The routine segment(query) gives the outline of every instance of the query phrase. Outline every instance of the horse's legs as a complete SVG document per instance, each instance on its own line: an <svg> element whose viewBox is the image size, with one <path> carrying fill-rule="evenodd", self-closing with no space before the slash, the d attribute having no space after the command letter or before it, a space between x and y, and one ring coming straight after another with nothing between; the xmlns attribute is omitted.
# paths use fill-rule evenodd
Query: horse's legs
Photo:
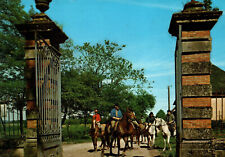
<svg viewBox="0 0 225 157"><path fill-rule="evenodd" d="M112 147L114 139L113 135L111 136L110 147L110 154L112 154Z"/></svg>
<svg viewBox="0 0 225 157"><path fill-rule="evenodd" d="M133 135L131 135L130 138L131 142L130 140L131 144L131 149L133 149Z"/></svg>
<svg viewBox="0 0 225 157"><path fill-rule="evenodd" d="M107 134L105 138L106 138L107 146L110 147L110 136Z"/></svg>
<svg viewBox="0 0 225 157"><path fill-rule="evenodd" d="M140 136L142 135L138 134L137 137L138 146L140 146ZM143 138L143 136L141 137ZM141 140L143 141L143 139Z"/></svg>
<svg viewBox="0 0 225 157"><path fill-rule="evenodd" d="M167 142L170 150L172 150L170 143L170 136L167 136Z"/></svg>
<svg viewBox="0 0 225 157"><path fill-rule="evenodd" d="M163 138L164 142L164 147L163 151L167 150L166 149L166 142L167 142L165 137Z"/></svg>
<svg viewBox="0 0 225 157"><path fill-rule="evenodd" d="M112 147L116 147L117 139L115 137L114 142L114 146Z"/></svg>
<svg viewBox="0 0 225 157"><path fill-rule="evenodd" d="M123 152L123 155L121 156L125 156L126 146L128 143L128 137L126 136L122 139L124 139L125 145ZM119 154L118 153L118 155L119 155Z"/></svg>
<svg viewBox="0 0 225 157"><path fill-rule="evenodd" d="M149 134L147 137L147 146L150 147L150 143L151 137Z"/></svg>
<svg viewBox="0 0 225 157"><path fill-rule="evenodd" d="M117 137L117 141L118 149L118 157L120 154L120 137ZM126 147L126 146L125 145L125 147Z"/></svg>
<svg viewBox="0 0 225 157"><path fill-rule="evenodd" d="M103 145L102 148L101 153L101 157L104 157L104 151L106 143L105 138L106 137L103 137L102 144Z"/></svg>
<svg viewBox="0 0 225 157"><path fill-rule="evenodd" d="M92 137L93 147L94 145L94 151L97 151L97 138L96 137Z"/></svg>
<svg viewBox="0 0 225 157"><path fill-rule="evenodd" d="M155 143L155 134L153 134L152 145L153 147Z"/></svg>

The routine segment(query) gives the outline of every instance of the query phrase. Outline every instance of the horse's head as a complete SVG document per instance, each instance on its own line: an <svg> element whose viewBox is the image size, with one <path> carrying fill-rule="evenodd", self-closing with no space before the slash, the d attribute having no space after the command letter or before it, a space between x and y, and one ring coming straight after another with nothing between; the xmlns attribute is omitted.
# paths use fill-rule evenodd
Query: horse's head
<svg viewBox="0 0 225 157"><path fill-rule="evenodd" d="M95 129L96 125L96 120L94 119L92 119L92 124L91 128L94 129Z"/></svg>
<svg viewBox="0 0 225 157"><path fill-rule="evenodd" d="M125 117L127 117L127 119L136 119L136 117L133 111L128 108L127 108L126 112L124 114Z"/></svg>
<svg viewBox="0 0 225 157"><path fill-rule="evenodd" d="M157 126L157 127L162 125L162 119L160 118L155 118L155 122L154 120L155 126Z"/></svg>
<svg viewBox="0 0 225 157"><path fill-rule="evenodd" d="M166 122L161 118L155 118L155 125L158 126L162 126L166 125Z"/></svg>

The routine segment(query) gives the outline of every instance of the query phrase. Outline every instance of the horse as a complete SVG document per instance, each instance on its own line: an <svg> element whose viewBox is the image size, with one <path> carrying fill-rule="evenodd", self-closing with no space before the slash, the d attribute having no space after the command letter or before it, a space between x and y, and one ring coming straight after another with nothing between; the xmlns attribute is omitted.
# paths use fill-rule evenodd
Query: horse
<svg viewBox="0 0 225 157"><path fill-rule="evenodd" d="M101 139L101 143L100 147L103 146L104 142L105 144L105 136L106 124L101 124L101 132L99 132L99 128L100 129L98 125L97 125L95 120L93 118L91 128L89 133L92 139L93 144L94 148L94 151L97 151L97 138L100 137Z"/></svg>
<svg viewBox="0 0 225 157"><path fill-rule="evenodd" d="M130 120L136 118L133 112L128 109L127 110L124 114L121 120L119 121L118 122L117 126L113 132L111 133L110 150L110 154L112 154L112 142L113 142L115 138L117 138L118 152L118 157L120 154L120 140L122 137L125 143L125 146L123 150L123 156L125 156L125 152L127 148L128 144L128 137L131 136L131 148L133 144L133 138L132 138L134 134L135 130L135 129L133 125ZM101 155L104 156L104 151L105 143L103 143L103 147Z"/></svg>
<svg viewBox="0 0 225 157"><path fill-rule="evenodd" d="M140 122L139 123L139 128L136 134L136 138L139 146L140 144L140 136L142 136L142 143L143 141L143 136L145 138L146 137L148 142L147 143L148 147L149 146L150 138L150 133L148 131L148 127L144 122L144 124Z"/></svg>
<svg viewBox="0 0 225 157"><path fill-rule="evenodd" d="M163 137L164 141L164 146L163 151L167 150L166 149L166 142L168 145L170 150L172 150L170 143L171 132L169 130L167 123L161 118L156 118L155 120L155 124L157 127L161 127L161 129L160 129L162 132Z"/></svg>
<svg viewBox="0 0 225 157"><path fill-rule="evenodd" d="M148 141L148 146L153 147L155 143L155 136L158 131L157 132L157 127L156 122L155 120L152 124L147 126L147 131L148 129L150 139Z"/></svg>

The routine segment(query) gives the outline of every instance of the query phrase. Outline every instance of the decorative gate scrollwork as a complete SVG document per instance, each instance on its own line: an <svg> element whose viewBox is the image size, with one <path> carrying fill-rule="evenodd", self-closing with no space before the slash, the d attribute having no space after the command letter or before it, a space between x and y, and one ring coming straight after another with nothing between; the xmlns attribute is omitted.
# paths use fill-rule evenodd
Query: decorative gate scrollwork
<svg viewBox="0 0 225 157"><path fill-rule="evenodd" d="M61 141L61 84L60 61L60 54L52 45L51 47L47 40L43 39L36 34L35 46L36 52L35 60L36 68L35 70L36 74L36 102L39 110L38 131L38 138L42 144L56 143Z"/></svg>

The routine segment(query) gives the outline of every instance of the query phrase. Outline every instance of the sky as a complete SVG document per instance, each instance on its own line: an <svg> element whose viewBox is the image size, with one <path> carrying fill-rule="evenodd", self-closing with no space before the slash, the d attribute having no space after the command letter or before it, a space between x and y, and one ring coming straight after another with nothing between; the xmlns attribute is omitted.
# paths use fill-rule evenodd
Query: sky
<svg viewBox="0 0 225 157"><path fill-rule="evenodd" d="M125 44L126 46L120 54L123 57L132 62L134 67L139 69L144 68L146 76L149 81L155 81L152 84L153 88L150 90L152 95L156 96L156 105L152 111L156 114L161 108L166 112L168 105L168 86L170 86L171 100L171 105L175 99L175 71L174 58L176 38L171 36L168 32L170 21L173 13L181 11L186 3L191 0L53 0L50 4L50 9L46 13L51 19L63 25L63 30L75 43L80 45L85 42L90 42L94 44L98 42L103 43L104 40L109 40L121 44ZM225 70L225 18L223 14L217 23L211 31L212 45L211 59L212 63ZM225 0L213 0L213 7L217 7L224 12L225 8ZM32 4L35 7L35 0L22 0L22 3L25 7L27 12Z"/></svg>

